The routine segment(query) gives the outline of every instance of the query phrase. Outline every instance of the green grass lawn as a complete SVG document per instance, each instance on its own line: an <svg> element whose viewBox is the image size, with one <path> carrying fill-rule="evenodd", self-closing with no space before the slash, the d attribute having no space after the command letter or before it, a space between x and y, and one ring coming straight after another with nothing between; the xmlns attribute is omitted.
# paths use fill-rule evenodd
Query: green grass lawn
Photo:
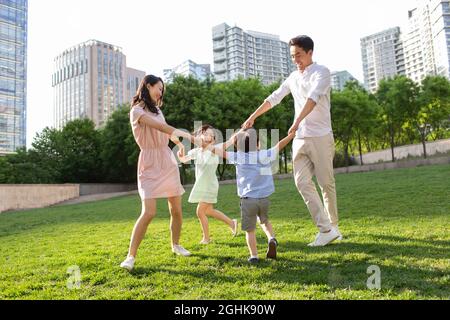
<svg viewBox="0 0 450 320"><path fill-rule="evenodd" d="M291 180L276 181L276 192L271 197L270 217L279 241L279 259L275 261L262 260L258 266L247 265L248 254L243 233L233 239L227 226L215 220L210 221L213 243L207 246L200 246L201 230L195 215L195 206L187 203L188 190L184 197L184 221L181 243L194 254L189 258L174 256L170 249L169 217L166 201L160 200L158 216L151 225L139 251L135 270L130 274L118 266L126 255L131 231L140 211L140 202L137 195L90 203L0 214L0 299L276 299L450 299L450 165L378 172L337 175L338 205L341 219L340 228L345 238L342 242L322 248L307 248L317 232L304 203ZM239 217L239 202L234 184L220 188L218 208L232 217ZM381 290L369 290L366 285L368 277L367 268L375 264L381 269ZM66 272L70 266L79 266L81 273L81 285L79 289L69 289L67 285L70 275ZM267 243L262 230L258 228L259 256L264 257Z"/></svg>

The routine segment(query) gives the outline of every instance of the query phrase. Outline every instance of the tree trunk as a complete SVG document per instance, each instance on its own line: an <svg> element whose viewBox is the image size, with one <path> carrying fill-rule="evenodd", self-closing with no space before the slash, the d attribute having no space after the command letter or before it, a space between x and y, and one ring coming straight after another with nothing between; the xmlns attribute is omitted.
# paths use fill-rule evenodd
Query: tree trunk
<svg viewBox="0 0 450 320"><path fill-rule="evenodd" d="M425 130L427 129L424 129L424 132L420 131L421 135L421 137L423 148L423 154L425 159L427 158L426 147L426 139Z"/></svg>
<svg viewBox="0 0 450 320"><path fill-rule="evenodd" d="M220 180L221 182L223 179L224 174L225 172L226 164L224 163L220 165L219 166L219 170L218 168Z"/></svg>
<svg viewBox="0 0 450 320"><path fill-rule="evenodd" d="M181 176L180 174L181 183L183 186L186 182L186 176L185 167L183 163L181 166Z"/></svg>
<svg viewBox="0 0 450 320"><path fill-rule="evenodd" d="M361 141L361 137L359 131L358 134L358 143L360 158L360 164L363 165L362 149Z"/></svg>
<svg viewBox="0 0 450 320"><path fill-rule="evenodd" d="M369 153L371 152L371 148L369 138L365 137L365 143L367 150Z"/></svg>
<svg viewBox="0 0 450 320"><path fill-rule="evenodd" d="M284 152L284 163L285 161L284 165L286 175L288 173L287 162L287 150L285 147Z"/></svg>
<svg viewBox="0 0 450 320"><path fill-rule="evenodd" d="M278 166L279 164L278 173L281 174L282 172L282 168L283 162L281 158L281 156L279 156L279 162Z"/></svg>
<svg viewBox="0 0 450 320"><path fill-rule="evenodd" d="M392 162L395 162L394 147L395 147L394 144L394 131L391 125L390 130L390 142L392 158Z"/></svg>
<svg viewBox="0 0 450 320"><path fill-rule="evenodd" d="M346 167L349 167L349 157L348 153L349 143L347 142L345 143L344 144L344 159Z"/></svg>

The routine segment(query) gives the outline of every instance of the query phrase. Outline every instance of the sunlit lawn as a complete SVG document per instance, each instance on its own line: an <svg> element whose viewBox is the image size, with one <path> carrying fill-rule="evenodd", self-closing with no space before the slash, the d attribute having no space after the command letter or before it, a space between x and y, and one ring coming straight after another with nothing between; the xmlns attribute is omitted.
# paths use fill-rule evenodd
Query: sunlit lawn
<svg viewBox="0 0 450 320"><path fill-rule="evenodd" d="M200 226L195 215L195 206L187 203L189 189L184 197L184 217L182 244L194 254L188 258L175 256L171 253L167 204L160 200L158 216L150 226L139 253L135 269L131 274L119 268L120 263L126 255L131 231L140 210L140 203L137 195L90 203L0 214L0 299L276 299L450 299L450 165L428 167L336 176L341 225L344 241L322 248L310 248L306 245L314 238L316 231L305 205L291 180L276 181L276 192L271 198L270 217L279 241L279 259L275 261L262 260L258 266L252 266L247 263L248 254L243 233L234 239L226 226L217 221L210 221L213 243L207 246L197 244L201 239ZM220 188L218 208L232 217L239 217L239 202L234 185L227 185ZM381 290L368 290L366 283L370 275L366 271L373 264L381 269ZM78 266L81 273L80 289L69 289L70 276L67 272L70 266ZM267 241L259 228L258 235L260 257L264 257Z"/></svg>

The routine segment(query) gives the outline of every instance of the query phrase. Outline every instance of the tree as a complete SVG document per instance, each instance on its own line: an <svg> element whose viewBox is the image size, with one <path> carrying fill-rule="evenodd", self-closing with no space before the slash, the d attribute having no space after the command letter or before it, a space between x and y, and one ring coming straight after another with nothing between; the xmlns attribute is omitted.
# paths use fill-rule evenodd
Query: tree
<svg viewBox="0 0 450 320"><path fill-rule="evenodd" d="M225 141L227 130L233 129L234 130L239 129L241 125L247 118L261 103L265 97L265 91L264 87L259 80L254 78L248 79L239 78L233 81L227 82L213 83L209 90L205 99L197 102L195 115L199 120L206 121L221 132ZM226 163L222 163L218 168L220 179L223 179L225 171L227 167ZM264 121L257 120L256 128L264 128Z"/></svg>
<svg viewBox="0 0 450 320"><path fill-rule="evenodd" d="M89 119L77 119L67 123L61 132L61 148L60 152L61 156L61 175L66 183L89 183L102 181L102 167L100 159L100 134L95 128L94 123Z"/></svg>
<svg viewBox="0 0 450 320"><path fill-rule="evenodd" d="M32 143L32 148L28 151L32 156L33 161L42 168L51 173L51 179L49 179L48 183L60 183L64 182L64 178L61 174L62 162L62 157L61 153L63 141L61 135L61 131L51 128L45 127L41 133L37 133Z"/></svg>
<svg viewBox="0 0 450 320"><path fill-rule="evenodd" d="M429 134L432 134L433 141L434 140L443 138L449 123L450 117L450 81L444 77L438 76L427 76L422 82L418 98L417 109L413 117L412 122L416 129L419 131L423 148L425 158L427 157L426 148L426 141Z"/></svg>
<svg viewBox="0 0 450 320"><path fill-rule="evenodd" d="M396 142L401 134L402 127L410 115L414 112L418 89L417 85L410 79L404 76L395 76L394 78L386 79L380 81L379 88L376 95L378 102L381 107L383 123L389 135L392 157L392 161L395 161L394 149L396 145Z"/></svg>
<svg viewBox="0 0 450 320"><path fill-rule="evenodd" d="M357 142L361 166L363 163L362 152L362 146L364 137L368 140L372 136L377 124L377 120L376 116L379 108L374 98L370 96L366 90L356 81L351 81L346 83L343 93L347 96L353 105L352 109L355 114L348 115L356 121L352 122L354 137Z"/></svg>
<svg viewBox="0 0 450 320"><path fill-rule="evenodd" d="M27 152L25 148L19 148L16 152L16 154L11 154L4 157L0 157L0 183L17 184L32 184L53 183L53 171L47 167L41 166L41 162L36 161L37 159L36 154Z"/></svg>
<svg viewBox="0 0 450 320"><path fill-rule="evenodd" d="M332 126L337 142L341 142L343 146L345 166L349 166L350 163L349 158L349 148L350 142L354 134L355 130L357 111L357 107L350 91L340 91L332 92L331 98L332 104L331 110Z"/></svg>
<svg viewBox="0 0 450 320"><path fill-rule="evenodd" d="M137 162L137 157L139 153L139 148L135 142L134 139L129 118L130 105L121 105L110 117L105 126L100 132L101 147L100 156L102 166L103 178L105 182L118 183L132 183L136 182Z"/></svg>

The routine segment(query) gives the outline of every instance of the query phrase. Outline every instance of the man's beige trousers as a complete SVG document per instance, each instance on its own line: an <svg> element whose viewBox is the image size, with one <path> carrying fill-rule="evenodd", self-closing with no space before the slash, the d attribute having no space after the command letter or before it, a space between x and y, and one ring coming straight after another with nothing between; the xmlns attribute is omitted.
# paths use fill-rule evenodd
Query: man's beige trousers
<svg viewBox="0 0 450 320"><path fill-rule="evenodd" d="M314 222L321 232L327 232L334 226L338 226L338 215L336 193L333 165L333 160L335 152L335 145L333 135L332 133L323 137L299 138L295 138L293 144L293 164L295 183L306 204ZM323 204L317 191L316 186L312 179L315 175L323 196Z"/></svg>

